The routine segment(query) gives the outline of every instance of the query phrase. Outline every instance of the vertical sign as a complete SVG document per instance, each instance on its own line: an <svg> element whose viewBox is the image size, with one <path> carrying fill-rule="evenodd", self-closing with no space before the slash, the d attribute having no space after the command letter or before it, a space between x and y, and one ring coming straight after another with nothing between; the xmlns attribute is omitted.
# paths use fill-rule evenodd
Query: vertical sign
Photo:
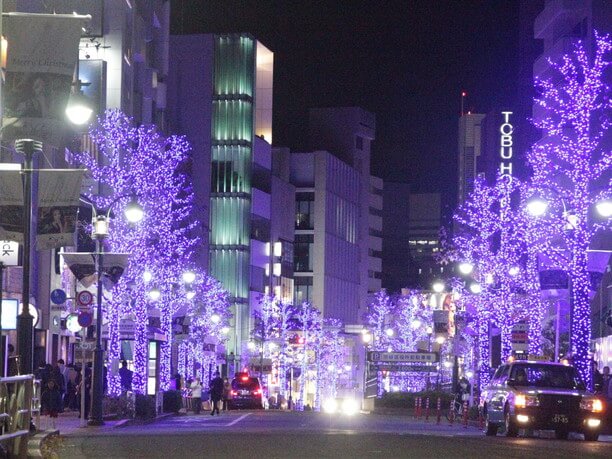
<svg viewBox="0 0 612 459"><path fill-rule="evenodd" d="M502 123L500 126L500 164L499 171L501 175L512 177L513 173L512 163L513 153L513 126L510 121L510 116L514 113L510 111L501 112L503 118Z"/></svg>

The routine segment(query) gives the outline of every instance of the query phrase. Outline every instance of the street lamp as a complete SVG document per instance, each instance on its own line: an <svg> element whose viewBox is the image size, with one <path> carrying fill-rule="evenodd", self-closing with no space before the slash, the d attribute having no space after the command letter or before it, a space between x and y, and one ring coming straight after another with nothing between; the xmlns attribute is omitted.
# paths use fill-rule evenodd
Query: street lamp
<svg viewBox="0 0 612 459"><path fill-rule="evenodd" d="M24 225L23 255L22 296L22 307L17 319L18 350L20 355L21 371L25 374L31 374L33 370L33 316L29 313L30 288L31 234L32 212L32 183L33 157L34 153L42 151L42 142L29 139L22 139L15 142L15 149L24 155L24 162L22 171L24 192L23 223Z"/></svg>
<svg viewBox="0 0 612 459"><path fill-rule="evenodd" d="M432 290L436 293L441 293L443 292L445 287L444 285L445 284L440 281L435 281L432 286Z"/></svg>
<svg viewBox="0 0 612 459"><path fill-rule="evenodd" d="M474 268L473 264L469 262L463 262L459 264L458 268L461 274L466 275L468 275L472 273Z"/></svg>
<svg viewBox="0 0 612 459"><path fill-rule="evenodd" d="M94 351L94 355L92 383L92 398L91 413L88 425L100 426L104 424L103 417L102 401L103 395L103 351L101 343L102 321L102 306L103 290L102 281L103 259L104 248L103 243L104 239L108 236L109 232L110 213L113 205L126 196L123 195L116 198L108 207L106 214L99 212L91 202L88 203L92 206L93 228L92 237L96 240L98 281L97 286L97 307L96 330L96 346ZM141 220L144 215L142 209L133 196L130 202L125 208L124 212L126 219L131 223L136 223Z"/></svg>

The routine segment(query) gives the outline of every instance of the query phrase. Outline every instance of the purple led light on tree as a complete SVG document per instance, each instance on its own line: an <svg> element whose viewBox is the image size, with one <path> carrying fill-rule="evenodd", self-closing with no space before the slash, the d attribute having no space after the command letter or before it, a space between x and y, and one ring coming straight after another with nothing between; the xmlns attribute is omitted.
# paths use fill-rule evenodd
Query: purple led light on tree
<svg viewBox="0 0 612 459"><path fill-rule="evenodd" d="M529 153L528 159L533 171L533 186L548 202L551 210L545 218L553 225L564 228L557 234L562 236L568 253L566 257L569 267L571 310L570 334L572 360L584 381L590 386L592 377L589 353L591 333L590 303L589 298L590 282L587 264L587 252L595 232L604 225L589 224L589 214L593 205L603 199L610 199L611 195L609 174L612 163L612 152L602 140L611 123L609 115L611 107L610 88L604 78L604 74L610 63L608 58L612 45L609 35L600 36L596 31L591 43L576 42L574 53L564 56L559 63L549 61L551 66L561 77L554 80L535 81L541 95L535 100L545 114L533 122L543 133L543 139L535 145Z"/></svg>
<svg viewBox="0 0 612 459"><path fill-rule="evenodd" d="M170 267L187 265L198 243L198 237L192 234L198 224L191 218L193 195L187 177L181 170L188 157L189 146L183 137L162 137L153 126L135 126L132 120L119 111L110 110L90 132L90 137L98 147L104 160L100 162L88 152L73 154L73 159L87 168L91 177L109 190L109 194L88 196L98 209L106 210L115 201L113 218L107 243L111 251L130 254L129 266L110 298L106 299L107 320L110 332L109 341L109 359L119 359L119 342L118 325L122 315L129 313L135 321L133 390L138 393L146 393L147 384L148 341L147 336L149 301L147 295L148 288L143 281L145 267L151 274L161 292L166 292L166 299L171 302L172 280L175 276L168 276ZM135 194L145 213L144 220L135 229L126 221L121 211ZM167 385L168 359L162 359L162 388ZM118 378L109 373L110 393L118 393ZM170 321L163 320L164 333L171 336ZM155 306L163 312L166 307L172 309L172 304L161 302Z"/></svg>

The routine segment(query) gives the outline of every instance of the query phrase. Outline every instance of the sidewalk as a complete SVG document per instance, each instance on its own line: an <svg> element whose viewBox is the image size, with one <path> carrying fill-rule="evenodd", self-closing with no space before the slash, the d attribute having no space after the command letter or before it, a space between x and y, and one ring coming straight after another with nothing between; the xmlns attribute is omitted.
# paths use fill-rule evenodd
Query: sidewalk
<svg viewBox="0 0 612 459"><path fill-rule="evenodd" d="M70 435L74 433L85 433L90 434L107 432L128 422L126 419L120 420L104 420L105 424L102 426L90 426L80 427L81 421L78 417L78 412L74 411L68 411L59 414L55 421L55 429L49 416L40 416L40 426L36 426L41 430L49 431L58 430L60 435Z"/></svg>

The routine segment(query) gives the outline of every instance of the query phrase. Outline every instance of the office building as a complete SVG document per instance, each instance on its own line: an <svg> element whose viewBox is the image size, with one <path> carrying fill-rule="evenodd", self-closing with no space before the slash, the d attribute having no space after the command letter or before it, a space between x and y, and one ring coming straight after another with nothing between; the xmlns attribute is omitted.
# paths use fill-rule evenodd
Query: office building
<svg viewBox="0 0 612 459"><path fill-rule="evenodd" d="M186 135L193 147L192 175L200 219L207 232L203 245L208 248L208 271L224 285L231 296L233 319L226 350L237 358L245 353L253 325L252 316L264 292L274 293L285 299L293 297L292 269L293 213L293 188L287 181L289 174L289 159L283 154L271 155L272 121L273 53L249 34L232 34L222 35L201 34L171 37L171 68L169 80L169 109L172 132Z"/></svg>

